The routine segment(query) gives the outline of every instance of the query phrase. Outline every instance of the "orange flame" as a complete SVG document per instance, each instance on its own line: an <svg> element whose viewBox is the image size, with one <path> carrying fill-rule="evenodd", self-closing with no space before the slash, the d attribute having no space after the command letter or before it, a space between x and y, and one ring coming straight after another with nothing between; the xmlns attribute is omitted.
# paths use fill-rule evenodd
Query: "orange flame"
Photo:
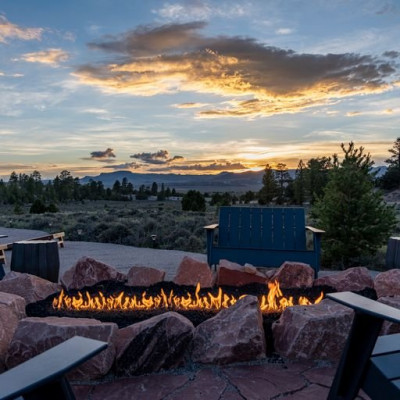
<svg viewBox="0 0 400 400"><path fill-rule="evenodd" d="M131 296L127 295L123 292L116 295L105 296L101 291L95 295L91 295L86 291L83 295L81 291L75 296L71 296L67 294L62 290L58 297L54 298L52 304L54 309L60 310L93 311L125 311L148 310L162 309L167 310L202 310L219 311L236 303L236 301L245 296L245 294L236 299L236 296L225 294L220 287L216 296L209 292L205 295L200 295L200 284L198 283L196 287L194 297L188 292L186 296L176 296L172 289L167 295L162 288L160 294L155 296L148 296L145 290L140 297L135 295ZM282 312L286 307L295 305L292 297L285 298L280 289L278 281L268 283L269 292L268 295L262 295L259 301L262 313L278 312ZM303 305L318 304L324 297L322 291L320 295L313 303L305 297L300 297L298 304Z"/></svg>

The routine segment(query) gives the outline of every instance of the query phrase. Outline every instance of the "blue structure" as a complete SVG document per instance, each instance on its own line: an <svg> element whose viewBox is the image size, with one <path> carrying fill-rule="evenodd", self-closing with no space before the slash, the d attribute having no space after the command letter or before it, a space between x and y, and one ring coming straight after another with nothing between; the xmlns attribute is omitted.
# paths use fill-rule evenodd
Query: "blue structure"
<svg viewBox="0 0 400 400"><path fill-rule="evenodd" d="M315 271L317 277L320 266L320 246L321 236L324 231L305 225L305 215L304 208L285 207L281 208L269 207L220 207L219 224L210 225L205 227L207 234L207 259L210 266L218 264L221 259L225 259L242 264L249 263L256 266L271 267L279 267L284 261L291 261L308 263ZM313 233L313 250L307 250L306 235L307 228ZM215 233L218 227L218 235Z"/></svg>

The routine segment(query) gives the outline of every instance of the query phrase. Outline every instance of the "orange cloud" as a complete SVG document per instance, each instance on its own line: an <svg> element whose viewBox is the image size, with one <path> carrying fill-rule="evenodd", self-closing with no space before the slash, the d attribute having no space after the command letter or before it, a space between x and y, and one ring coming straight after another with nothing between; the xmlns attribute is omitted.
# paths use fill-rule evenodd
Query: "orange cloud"
<svg viewBox="0 0 400 400"><path fill-rule="evenodd" d="M281 113L298 113L310 107L326 105L345 97L385 92L395 85L396 65L393 59L379 59L371 56L355 54L298 54L293 51L266 46L250 38L220 36L215 38L204 37L198 31L204 27L204 23L194 22L183 24L174 24L157 27L141 27L127 33L90 44L92 48L116 54L119 60L123 55L124 61L82 66L74 73L82 83L99 87L104 91L127 93L137 96L152 96L168 93L185 92L214 94L224 98L220 105L200 111L197 116L201 118L244 117L268 116Z"/></svg>
<svg viewBox="0 0 400 400"><path fill-rule="evenodd" d="M24 54L21 59L27 62L36 62L50 65L54 67L58 67L61 62L66 62L69 58L69 54L61 49L53 49L55 48L44 51L29 53Z"/></svg>
<svg viewBox="0 0 400 400"><path fill-rule="evenodd" d="M43 32L43 28L22 28L8 21L5 17L0 15L0 43L6 43L7 39L14 39L14 38L22 40L40 40Z"/></svg>

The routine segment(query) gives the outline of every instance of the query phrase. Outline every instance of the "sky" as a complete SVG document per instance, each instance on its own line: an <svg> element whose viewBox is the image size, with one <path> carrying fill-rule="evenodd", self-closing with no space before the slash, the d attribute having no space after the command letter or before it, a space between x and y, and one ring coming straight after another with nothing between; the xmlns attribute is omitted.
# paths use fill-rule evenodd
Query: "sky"
<svg viewBox="0 0 400 400"><path fill-rule="evenodd" d="M395 140L400 136L400 0L116 0L0 0L0 178L7 179L12 171L29 174L36 170L45 178L52 178L65 169L78 177L122 170L151 173L201 174L257 170L283 163L289 168L295 168L301 160L341 153L340 144L352 141L370 153L376 165L383 165Z"/></svg>

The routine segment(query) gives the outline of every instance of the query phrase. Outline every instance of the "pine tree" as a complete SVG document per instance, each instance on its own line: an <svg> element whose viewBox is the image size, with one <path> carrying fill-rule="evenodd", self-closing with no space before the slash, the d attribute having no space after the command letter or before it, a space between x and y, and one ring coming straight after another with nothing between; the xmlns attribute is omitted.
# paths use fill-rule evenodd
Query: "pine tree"
<svg viewBox="0 0 400 400"><path fill-rule="evenodd" d="M400 136L394 143L392 148L388 150L392 154L390 158L385 161L388 165L388 168L386 172L379 180L379 185L384 189L391 190L396 189L400 187Z"/></svg>
<svg viewBox="0 0 400 400"><path fill-rule="evenodd" d="M262 181L263 185L261 189L258 194L259 196L258 202L262 205L266 205L270 204L276 195L278 190L278 186L276 181L274 172L269 164L266 164L265 170Z"/></svg>
<svg viewBox="0 0 400 400"><path fill-rule="evenodd" d="M386 204L381 193L375 190L373 181L374 177L370 172L373 163L369 153L365 155L363 146L357 149L352 141L347 147L342 143L341 147L344 154L342 161L340 162L337 155L333 155L333 167L329 173L328 182L324 190L323 196L319 198L312 210L312 215L316 218L318 226L326 231L323 240L323 250L324 260L334 265L346 268L352 265L362 255L373 255L380 246L385 244L396 223L396 218L394 209Z"/></svg>
<svg viewBox="0 0 400 400"><path fill-rule="evenodd" d="M300 160L297 167L296 172L295 179L293 184L294 196L294 203L298 205L302 205L304 203L305 199L305 194L306 190L305 183L305 170L306 166L302 160Z"/></svg>

